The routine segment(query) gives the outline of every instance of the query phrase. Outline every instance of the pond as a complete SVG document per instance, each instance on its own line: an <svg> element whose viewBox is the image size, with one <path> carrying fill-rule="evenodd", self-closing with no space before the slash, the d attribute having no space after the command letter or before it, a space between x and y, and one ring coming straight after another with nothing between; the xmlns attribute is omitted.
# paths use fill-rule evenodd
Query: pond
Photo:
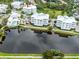
<svg viewBox="0 0 79 59"><path fill-rule="evenodd" d="M26 30L20 33L19 34L17 29L13 30L10 30L12 31L8 33L6 38L2 45L0 45L0 52L15 53L42 53L44 50L49 49L57 49L63 51L65 53L79 53L79 37L76 36L70 37L71 36L67 37L60 37L58 34L52 33L52 35L48 35L47 33L41 33L43 34L36 33L30 30Z"/></svg>

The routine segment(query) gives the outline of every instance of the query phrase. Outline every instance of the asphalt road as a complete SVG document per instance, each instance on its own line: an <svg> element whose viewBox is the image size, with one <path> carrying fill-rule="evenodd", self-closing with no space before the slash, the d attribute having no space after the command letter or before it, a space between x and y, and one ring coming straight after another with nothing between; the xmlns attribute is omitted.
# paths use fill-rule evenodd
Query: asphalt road
<svg viewBox="0 0 79 59"><path fill-rule="evenodd" d="M0 45L0 52L16 53L40 53L44 51L46 49L58 49L64 52L65 53L79 53L79 38L75 36L76 37L69 37L67 38L63 37L59 37L58 34L54 34L54 33L51 35L45 34L47 33L40 34L34 33L34 32L30 30L26 30L25 32L21 32L20 34L16 31L18 30L11 30L11 32L7 34L7 38L6 39L2 45Z"/></svg>

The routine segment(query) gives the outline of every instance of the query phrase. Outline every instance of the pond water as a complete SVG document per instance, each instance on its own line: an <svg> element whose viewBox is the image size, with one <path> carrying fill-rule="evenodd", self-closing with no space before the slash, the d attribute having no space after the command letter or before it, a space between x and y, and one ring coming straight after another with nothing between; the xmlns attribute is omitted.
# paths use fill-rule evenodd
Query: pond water
<svg viewBox="0 0 79 59"><path fill-rule="evenodd" d="M0 52L15 53L40 53L44 51L46 49L57 49L63 51L65 53L79 53L79 37L76 36L72 37L66 37L68 38L64 37L61 37L57 34L52 33L52 35L49 35L45 33L40 34L36 33L34 33L34 32L30 30L25 30L27 31L22 32L19 34L17 30L17 29L13 30L10 30L12 31L8 33L6 38L2 45L0 45Z"/></svg>

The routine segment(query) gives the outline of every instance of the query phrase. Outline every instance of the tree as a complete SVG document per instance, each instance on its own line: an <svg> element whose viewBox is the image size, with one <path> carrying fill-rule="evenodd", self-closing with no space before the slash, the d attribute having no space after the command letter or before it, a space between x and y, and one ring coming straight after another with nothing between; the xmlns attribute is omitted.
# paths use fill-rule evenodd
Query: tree
<svg viewBox="0 0 79 59"><path fill-rule="evenodd" d="M73 12L72 11L74 8L74 0L66 0L67 4L66 8L63 10L67 12L68 16L71 16Z"/></svg>
<svg viewBox="0 0 79 59"><path fill-rule="evenodd" d="M50 31L51 32L53 28L50 24L48 27L48 31Z"/></svg>
<svg viewBox="0 0 79 59"><path fill-rule="evenodd" d="M6 33L4 29L2 31L0 28L0 44L2 44L2 43L6 38Z"/></svg>
<svg viewBox="0 0 79 59"><path fill-rule="evenodd" d="M54 49L50 50L46 50L42 55L43 55L43 59L55 59L54 55L55 56L59 56L58 59L63 59L64 55L64 53L58 50L52 50Z"/></svg>
<svg viewBox="0 0 79 59"><path fill-rule="evenodd" d="M0 0L0 3L10 4L13 0Z"/></svg>
<svg viewBox="0 0 79 59"><path fill-rule="evenodd" d="M41 55L43 55L43 59L53 59L53 54L51 50L47 50Z"/></svg>

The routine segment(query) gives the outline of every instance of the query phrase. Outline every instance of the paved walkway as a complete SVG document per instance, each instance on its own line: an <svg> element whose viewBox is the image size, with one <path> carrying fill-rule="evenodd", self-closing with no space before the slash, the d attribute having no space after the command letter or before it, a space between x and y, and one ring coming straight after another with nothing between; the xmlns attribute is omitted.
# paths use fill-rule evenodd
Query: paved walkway
<svg viewBox="0 0 79 59"><path fill-rule="evenodd" d="M23 59L28 58L32 58L37 59L37 58L41 59L43 57L41 56L0 56L0 58L25 58ZM79 56L64 56L64 58L79 58Z"/></svg>

